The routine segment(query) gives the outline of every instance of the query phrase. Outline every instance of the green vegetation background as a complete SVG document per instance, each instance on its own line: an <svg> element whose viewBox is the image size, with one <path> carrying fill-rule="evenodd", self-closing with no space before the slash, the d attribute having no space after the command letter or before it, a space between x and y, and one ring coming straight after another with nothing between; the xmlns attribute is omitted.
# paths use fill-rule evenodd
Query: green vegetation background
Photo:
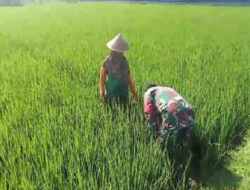
<svg viewBox="0 0 250 190"><path fill-rule="evenodd" d="M0 189L161 189L172 188L185 189L184 178L175 183L172 178L175 174L177 169L173 167L167 156L167 152L156 148L143 119L142 97L146 83L150 81L163 85L173 87L185 97L194 107L197 117L195 129L202 146L201 172L199 177L204 180L213 172L218 164L242 137L244 133L249 127L249 110L250 14L249 7L172 6L168 5L144 5L103 3L65 4L61 3L41 6L10 7L0 8ZM99 72L102 62L109 52L105 43L120 31L129 42L131 49L126 55L141 99L138 105L131 104L131 113L118 112L113 118L111 113L107 112L99 100L98 83Z"/></svg>

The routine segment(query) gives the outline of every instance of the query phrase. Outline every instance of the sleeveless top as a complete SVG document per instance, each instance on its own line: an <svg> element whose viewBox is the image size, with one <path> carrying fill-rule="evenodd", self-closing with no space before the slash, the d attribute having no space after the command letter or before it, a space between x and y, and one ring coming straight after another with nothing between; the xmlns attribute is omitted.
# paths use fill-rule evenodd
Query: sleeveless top
<svg viewBox="0 0 250 190"><path fill-rule="evenodd" d="M102 66L106 69L108 77L108 78L106 82L106 96L109 98L128 98L128 84L130 71L127 59L123 56L121 56L113 58L112 56L108 56L104 61Z"/></svg>

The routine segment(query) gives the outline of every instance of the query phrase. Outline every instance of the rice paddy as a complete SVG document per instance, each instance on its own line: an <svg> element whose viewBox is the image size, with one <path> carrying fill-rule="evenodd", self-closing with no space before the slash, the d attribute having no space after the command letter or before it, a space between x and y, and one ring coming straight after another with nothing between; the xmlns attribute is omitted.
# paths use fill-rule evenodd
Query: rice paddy
<svg viewBox="0 0 250 190"><path fill-rule="evenodd" d="M180 166L182 170L173 166L173 162L169 158L168 151L157 148L144 120L142 98L147 81L175 88L193 106L196 113L195 133L202 148L202 155L197 164L201 167L198 176L201 182L214 172L216 168L249 128L250 40L250 7L231 7L168 5L152 5L121 3L89 3L75 4L57 3L38 6L10 7L0 7L0 189L188 189L186 175L192 168L191 164ZM138 93L140 97L137 104L130 103L130 112L118 110L115 114L106 110L99 98L98 80L102 62L109 53L106 43L120 32L129 43L131 48L126 54ZM173 177L178 173L178 178Z"/></svg>

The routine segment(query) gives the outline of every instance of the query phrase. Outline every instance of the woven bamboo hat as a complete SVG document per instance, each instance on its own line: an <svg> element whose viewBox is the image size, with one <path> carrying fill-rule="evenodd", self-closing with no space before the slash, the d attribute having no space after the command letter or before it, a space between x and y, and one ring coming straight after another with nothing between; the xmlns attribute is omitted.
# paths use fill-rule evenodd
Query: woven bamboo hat
<svg viewBox="0 0 250 190"><path fill-rule="evenodd" d="M118 35L113 38L115 39L113 39L107 43L108 48L114 51L120 52L124 52L129 50L129 46L128 44L123 38L121 34L118 34Z"/></svg>

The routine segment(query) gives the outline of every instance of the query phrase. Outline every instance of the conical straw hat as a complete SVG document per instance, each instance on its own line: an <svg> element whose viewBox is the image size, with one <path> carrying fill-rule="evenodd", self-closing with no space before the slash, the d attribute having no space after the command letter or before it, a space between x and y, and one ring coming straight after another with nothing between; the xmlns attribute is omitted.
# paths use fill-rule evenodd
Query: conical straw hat
<svg viewBox="0 0 250 190"><path fill-rule="evenodd" d="M115 39L113 39L107 43L108 48L114 51L120 52L124 52L129 50L129 46L128 44L123 38L121 34L118 34L118 35L113 38Z"/></svg>

